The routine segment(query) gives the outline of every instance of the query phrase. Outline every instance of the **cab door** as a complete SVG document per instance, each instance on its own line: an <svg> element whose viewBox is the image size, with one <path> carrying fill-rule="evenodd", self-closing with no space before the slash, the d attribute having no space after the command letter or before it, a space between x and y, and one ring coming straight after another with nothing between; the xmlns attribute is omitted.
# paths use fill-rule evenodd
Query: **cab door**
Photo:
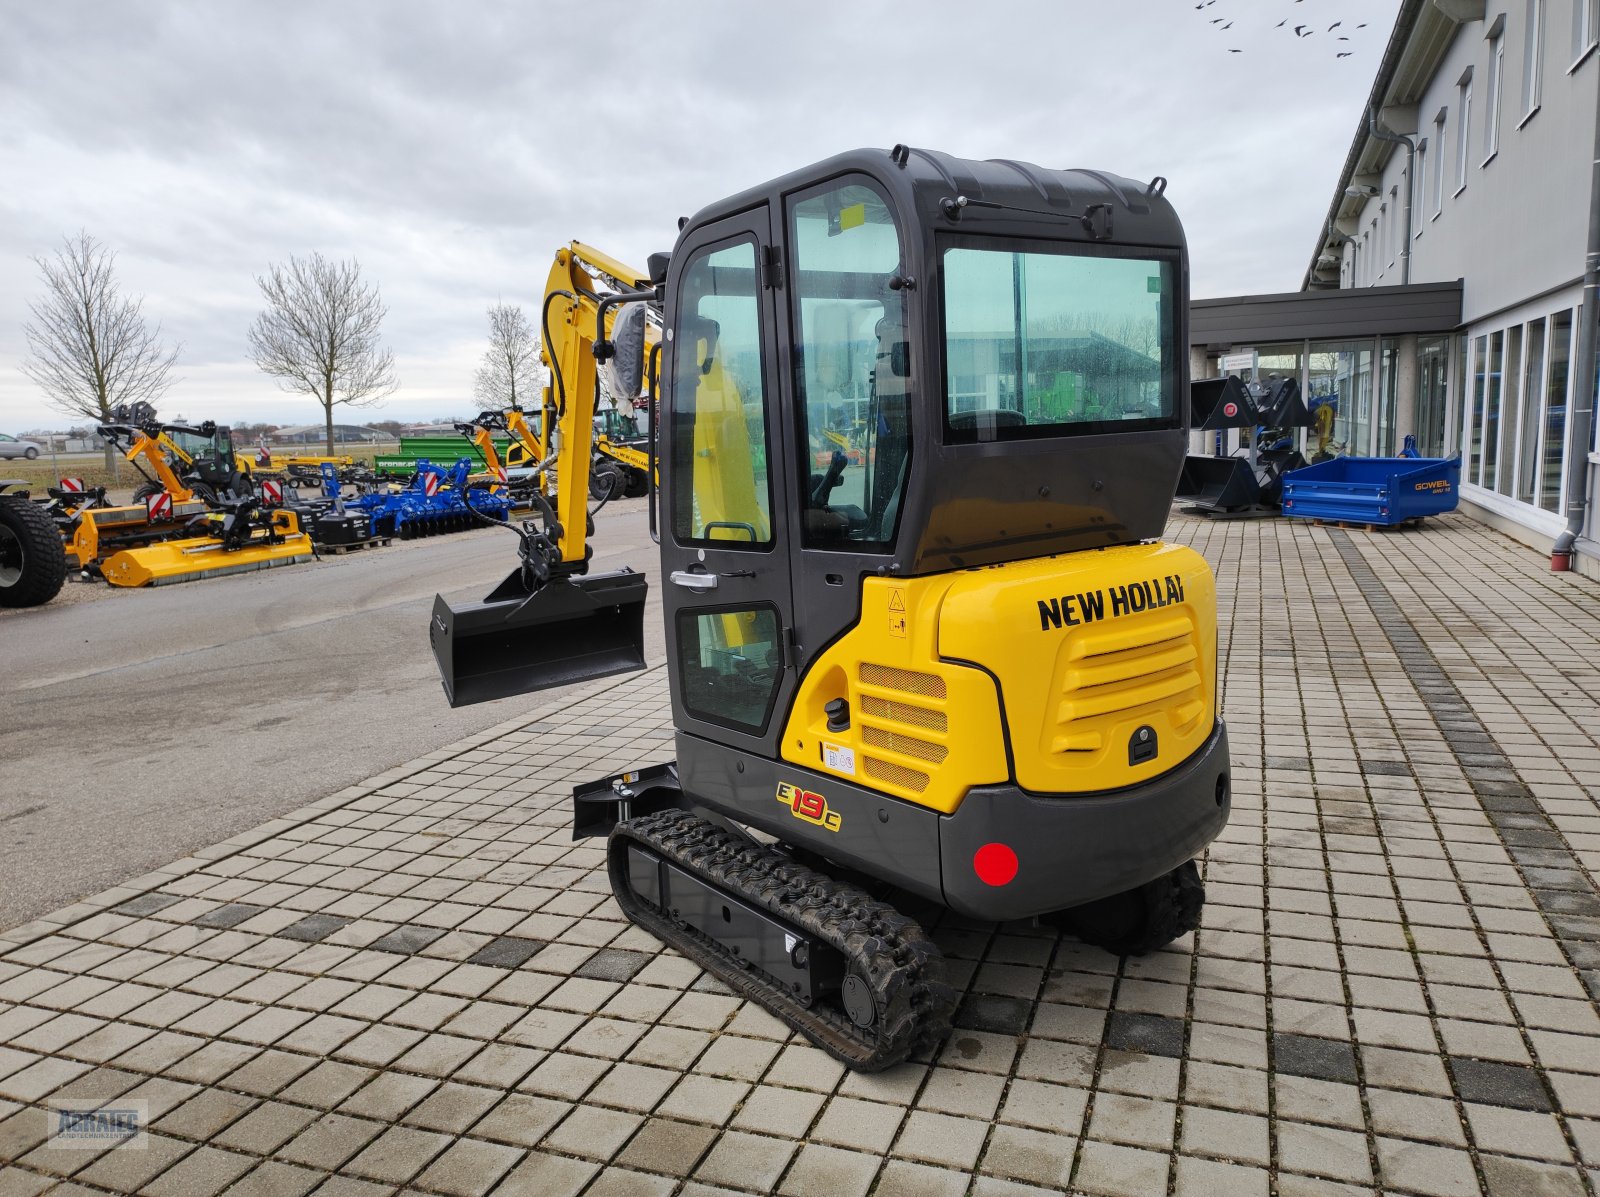
<svg viewBox="0 0 1600 1197"><path fill-rule="evenodd" d="M772 239L769 209L761 207L692 231L674 253L666 314L670 353L663 468L662 586L675 718L680 731L773 758L794 682L788 662L792 620L787 515L780 502L786 487L779 395Z"/></svg>

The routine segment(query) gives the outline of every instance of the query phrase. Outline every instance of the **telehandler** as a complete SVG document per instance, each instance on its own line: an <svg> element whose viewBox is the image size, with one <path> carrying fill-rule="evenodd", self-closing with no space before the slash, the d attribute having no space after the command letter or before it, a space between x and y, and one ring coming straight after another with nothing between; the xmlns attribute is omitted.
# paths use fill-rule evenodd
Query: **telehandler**
<svg viewBox="0 0 1600 1197"><path fill-rule="evenodd" d="M1188 429L1186 244L1164 184L1011 161L975 161L902 146L849 152L721 201L682 222L673 253L653 256L648 274L617 268L578 279L579 246L559 251L544 309L579 318L553 377L564 515L581 509L597 360L637 376L643 355L607 335L613 312L640 304L660 308L659 397L659 538L676 757L577 788L574 837L605 835L612 891L625 914L856 1070L881 1070L948 1033L954 999L937 947L917 923L865 889L902 891L979 920L1047 919L1119 954L1152 951L1197 926L1203 895L1194 860L1227 822L1230 800L1228 740L1218 713L1214 578L1197 552L1161 542ZM631 570L589 575L584 521L548 513L522 528L521 565L482 603L455 608L436 598L429 634L452 705L641 668L644 580ZM863 412L851 452L815 450L842 407Z"/></svg>

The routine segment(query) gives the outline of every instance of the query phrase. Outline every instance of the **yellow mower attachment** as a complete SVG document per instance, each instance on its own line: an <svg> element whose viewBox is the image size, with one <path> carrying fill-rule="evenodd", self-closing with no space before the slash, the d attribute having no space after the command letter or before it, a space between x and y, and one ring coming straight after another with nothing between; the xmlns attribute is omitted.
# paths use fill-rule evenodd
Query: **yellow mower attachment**
<svg viewBox="0 0 1600 1197"><path fill-rule="evenodd" d="M146 504L116 507L85 508L78 511L66 536L65 550L69 559L81 570L123 548L137 547L178 533L190 520L207 512L207 506L202 500L172 502L170 519L151 522Z"/></svg>
<svg viewBox="0 0 1600 1197"><path fill-rule="evenodd" d="M296 512L281 509L271 512L271 531L263 527L252 528L248 540L238 547L229 547L221 537L208 536L169 541L117 552L104 561L100 571L110 584L129 587L157 586L266 569L311 560L315 556L309 536L302 531Z"/></svg>

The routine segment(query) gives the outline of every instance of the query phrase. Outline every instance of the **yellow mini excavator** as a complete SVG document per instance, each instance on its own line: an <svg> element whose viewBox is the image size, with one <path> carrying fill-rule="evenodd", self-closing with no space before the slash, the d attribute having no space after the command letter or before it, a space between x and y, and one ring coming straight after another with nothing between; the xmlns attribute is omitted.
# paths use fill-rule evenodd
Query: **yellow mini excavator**
<svg viewBox="0 0 1600 1197"><path fill-rule="evenodd" d="M676 245L644 274L618 267L577 274L582 247L560 250L544 310L569 324L553 375L563 516L524 525L520 567L483 602L458 609L436 599L429 635L452 704L515 694L641 666L643 578L629 570L589 575L582 503L597 361L648 373L659 407L658 525L676 756L579 787L574 794L574 836L605 835L612 892L626 915L856 1069L880 1070L948 1033L955 996L933 940L878 893L897 890L981 920L1046 919L1119 954L1152 951L1197 926L1203 894L1194 860L1225 826L1230 804L1228 744L1217 706L1215 582L1198 553L1160 541L1186 446L1188 266L1183 231L1158 179L1147 185L1100 172L966 159L900 146L847 153L718 202L681 223ZM640 306L660 311L659 354L610 336L613 313ZM849 422L851 450L826 450L824 431Z"/></svg>

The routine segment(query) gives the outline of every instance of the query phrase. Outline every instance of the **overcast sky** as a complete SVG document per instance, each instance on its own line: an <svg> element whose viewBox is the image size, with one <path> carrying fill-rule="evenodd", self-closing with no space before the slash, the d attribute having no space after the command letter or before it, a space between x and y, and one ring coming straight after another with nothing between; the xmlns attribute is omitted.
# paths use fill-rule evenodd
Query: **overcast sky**
<svg viewBox="0 0 1600 1197"><path fill-rule="evenodd" d="M353 422L470 412L472 371L484 347L485 306L503 297L535 313L553 250L577 238L641 266L650 250L671 248L677 218L721 197L847 148L906 143L968 156L1102 169L1142 179L1164 174L1190 240L1195 297L1298 289L1398 6L1398 0L1212 0L1121 0L1115 3L810 0L802 5L704 0L649 4L257 0L213 4L12 0L0 5L0 431L65 424L20 370L27 303L41 292L33 258L81 228L116 249L120 283L182 348L178 382L162 405L163 415L283 423L319 420L315 401L282 393L248 362L246 332L260 305L254 276L293 253L353 257L382 289L402 389L380 408L339 408Z"/></svg>

